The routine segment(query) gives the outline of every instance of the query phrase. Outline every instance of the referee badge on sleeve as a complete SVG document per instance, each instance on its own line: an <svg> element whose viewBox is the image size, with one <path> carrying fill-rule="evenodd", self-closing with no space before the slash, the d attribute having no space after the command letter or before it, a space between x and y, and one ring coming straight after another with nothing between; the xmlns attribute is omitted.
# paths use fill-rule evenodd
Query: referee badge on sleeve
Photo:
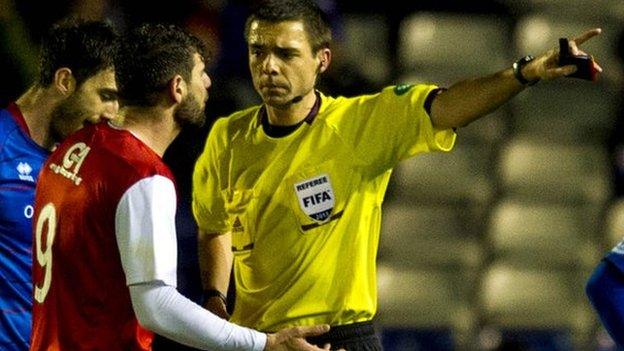
<svg viewBox="0 0 624 351"><path fill-rule="evenodd" d="M327 221L331 216L335 203L335 198L333 189L328 174L322 174L295 184L294 185L295 191L297 195L299 204L304 213L315 221L322 222Z"/></svg>

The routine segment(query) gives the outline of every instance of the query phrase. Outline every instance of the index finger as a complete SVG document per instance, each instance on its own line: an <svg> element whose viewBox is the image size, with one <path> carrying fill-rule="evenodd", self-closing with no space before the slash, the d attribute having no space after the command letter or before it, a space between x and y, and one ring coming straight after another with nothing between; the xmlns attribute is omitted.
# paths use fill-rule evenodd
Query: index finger
<svg viewBox="0 0 624 351"><path fill-rule="evenodd" d="M306 326L302 326L296 327L296 332L297 336L302 337L304 337L317 336L325 333L330 330L330 326L326 324L321 324L323 325Z"/></svg>
<svg viewBox="0 0 624 351"><path fill-rule="evenodd" d="M572 40L578 45L579 45L594 37L598 35L602 32L602 28L595 28L590 30L589 30L578 36L573 39Z"/></svg>

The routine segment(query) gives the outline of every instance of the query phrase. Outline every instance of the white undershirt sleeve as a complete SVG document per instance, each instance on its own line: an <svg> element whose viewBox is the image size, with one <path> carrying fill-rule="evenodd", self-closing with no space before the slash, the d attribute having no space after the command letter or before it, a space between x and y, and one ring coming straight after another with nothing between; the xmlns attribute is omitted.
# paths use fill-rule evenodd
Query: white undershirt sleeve
<svg viewBox="0 0 624 351"><path fill-rule="evenodd" d="M266 334L260 333L254 330L238 326L216 316L183 296L174 288L158 282L129 286L134 311L140 324L146 328L177 342L196 348L204 350L247 350L260 351L264 349L266 342Z"/></svg>
<svg viewBox="0 0 624 351"><path fill-rule="evenodd" d="M175 226L175 216L177 199L174 185L172 181L164 176L156 175L139 181L131 186L124 194L120 200L116 211L115 225L116 237L122 263L126 277L126 284L128 285L159 280L170 286L177 286L177 278L176 272L177 264L177 242Z"/></svg>
<svg viewBox="0 0 624 351"><path fill-rule="evenodd" d="M178 342L197 348L207 350L263 350L266 343L266 334L230 323L220 318L184 297L176 290L177 252L177 243L175 225L175 216L177 199L174 185L170 179L157 175L139 181L130 187L121 198L116 210L115 231L123 269L125 273L134 311L140 324L150 330Z"/></svg>

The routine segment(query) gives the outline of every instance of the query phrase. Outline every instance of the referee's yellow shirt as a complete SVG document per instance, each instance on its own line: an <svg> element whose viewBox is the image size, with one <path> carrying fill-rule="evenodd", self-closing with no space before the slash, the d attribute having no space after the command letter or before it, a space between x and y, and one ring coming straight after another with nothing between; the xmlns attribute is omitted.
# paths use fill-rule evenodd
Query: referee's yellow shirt
<svg viewBox="0 0 624 351"><path fill-rule="evenodd" d="M377 309L376 272L376 257L380 230L381 206L392 168L401 160L420 153L452 150L456 137L454 130L435 130L424 108L426 96L437 87L430 85L388 87L377 94L352 98L320 96L320 110L311 123L304 123L292 134L279 138L266 136L258 116L262 106L256 106L218 120L209 135L205 149L196 163L193 180L193 211L200 228L208 232L232 232L236 289L236 305L231 322L265 331L274 331L287 326L320 324L340 325L371 320Z"/></svg>

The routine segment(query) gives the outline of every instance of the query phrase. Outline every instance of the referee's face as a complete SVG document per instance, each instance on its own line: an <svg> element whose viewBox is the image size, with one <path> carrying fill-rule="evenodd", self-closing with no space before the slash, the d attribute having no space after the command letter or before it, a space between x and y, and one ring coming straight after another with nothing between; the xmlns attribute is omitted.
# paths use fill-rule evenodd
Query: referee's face
<svg viewBox="0 0 624 351"><path fill-rule="evenodd" d="M314 93L314 87L317 75L325 68L320 69L323 52L313 53L303 22L298 21L269 22L256 20L250 26L248 38L248 44L249 64L254 86L266 104L278 108L288 107L293 102Z"/></svg>

